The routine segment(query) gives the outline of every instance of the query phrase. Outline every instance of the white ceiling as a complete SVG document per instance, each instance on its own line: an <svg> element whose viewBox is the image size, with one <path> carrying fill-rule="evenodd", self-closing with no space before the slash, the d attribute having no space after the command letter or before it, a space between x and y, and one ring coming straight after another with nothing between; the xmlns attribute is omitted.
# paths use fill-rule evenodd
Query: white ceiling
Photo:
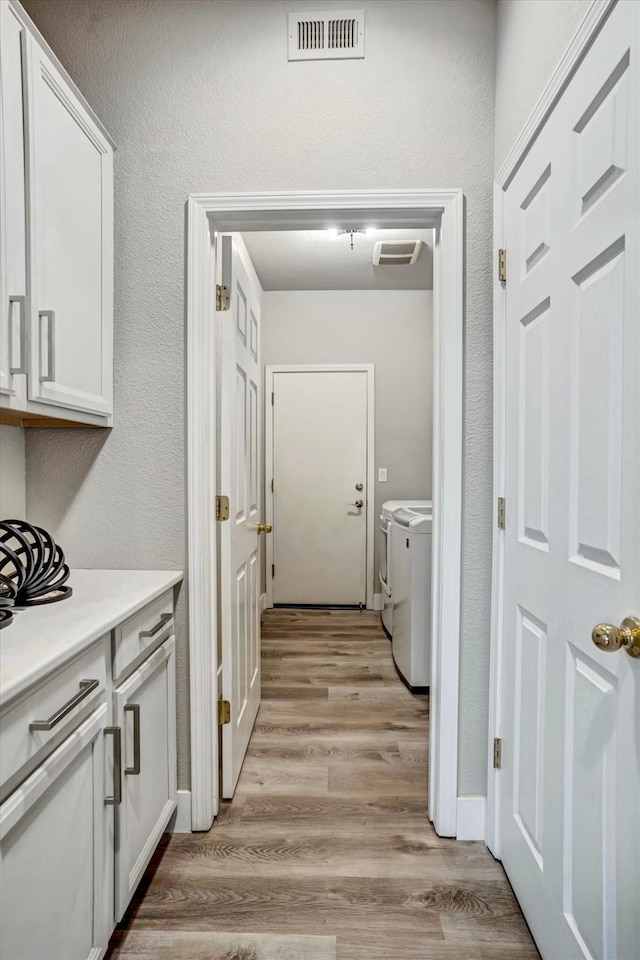
<svg viewBox="0 0 640 960"><path fill-rule="evenodd" d="M433 289L433 264L432 260L433 230L377 230L373 236L355 235L353 251L347 235L332 240L326 230L247 232L242 235L252 261L264 290L302 290ZM423 246L417 262L411 266L373 266L372 261L373 247L378 240L423 240Z"/></svg>

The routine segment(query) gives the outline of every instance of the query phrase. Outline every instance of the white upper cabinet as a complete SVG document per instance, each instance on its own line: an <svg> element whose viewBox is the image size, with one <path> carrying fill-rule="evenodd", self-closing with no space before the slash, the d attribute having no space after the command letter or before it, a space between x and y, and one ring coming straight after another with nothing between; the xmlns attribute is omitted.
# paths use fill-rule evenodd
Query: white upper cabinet
<svg viewBox="0 0 640 960"><path fill-rule="evenodd" d="M74 97L67 83L34 39L30 36L27 43L29 180L30 186L31 337L29 399L109 416L112 411L112 241L113 167L111 146Z"/></svg>
<svg viewBox="0 0 640 960"><path fill-rule="evenodd" d="M8 4L2 3L0 7L0 392L7 407L24 409L26 399L26 370L27 358L26 321L27 270L26 263L26 207L23 94L23 59L25 28Z"/></svg>
<svg viewBox="0 0 640 960"><path fill-rule="evenodd" d="M2 0L2 57L3 177L5 197L11 190L11 199L3 204L3 249L14 251L6 260L7 294L2 305L3 332L0 389L11 401L2 399L2 406L22 411L36 423L39 417L111 426L113 366L113 148L103 128L39 36L19 5ZM25 265L22 285L17 261Z"/></svg>

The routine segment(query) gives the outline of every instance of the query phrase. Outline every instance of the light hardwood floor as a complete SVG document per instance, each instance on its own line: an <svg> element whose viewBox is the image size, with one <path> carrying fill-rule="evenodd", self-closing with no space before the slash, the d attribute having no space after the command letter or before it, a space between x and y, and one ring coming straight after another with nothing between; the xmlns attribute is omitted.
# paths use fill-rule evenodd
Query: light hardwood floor
<svg viewBox="0 0 640 960"><path fill-rule="evenodd" d="M532 960L539 957L502 869L481 843L462 843L437 837L426 816L427 778L428 698L410 694L397 676L378 614L363 612L276 610L266 612L263 622L262 703L234 801L224 805L217 825L207 834L177 835L165 840L140 887L124 927L114 936L112 958L157 957L268 960L336 957L340 960ZM213 933L239 935L234 949L219 948Z"/></svg>

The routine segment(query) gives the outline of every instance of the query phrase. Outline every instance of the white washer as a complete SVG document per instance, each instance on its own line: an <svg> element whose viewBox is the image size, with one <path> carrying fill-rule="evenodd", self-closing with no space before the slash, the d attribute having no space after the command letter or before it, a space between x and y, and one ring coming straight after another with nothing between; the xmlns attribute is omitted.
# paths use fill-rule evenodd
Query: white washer
<svg viewBox="0 0 640 960"><path fill-rule="evenodd" d="M431 636L431 567L432 545L432 514L426 515L410 508L400 508L393 512L393 622L392 651L396 667L410 688L427 688L430 683Z"/></svg>
<svg viewBox="0 0 640 960"><path fill-rule="evenodd" d="M379 566L379 577L382 593L383 606L381 617L383 626L388 636L392 638L393 600L392 584L393 580L393 552L392 548L393 532L393 511L402 508L409 508L421 513L432 514L432 500L393 500L382 503L380 519Z"/></svg>

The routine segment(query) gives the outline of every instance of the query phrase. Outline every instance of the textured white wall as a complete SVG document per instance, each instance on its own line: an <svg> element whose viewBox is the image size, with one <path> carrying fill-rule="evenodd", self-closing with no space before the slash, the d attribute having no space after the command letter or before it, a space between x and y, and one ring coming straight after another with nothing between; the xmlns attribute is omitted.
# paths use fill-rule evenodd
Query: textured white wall
<svg viewBox="0 0 640 960"><path fill-rule="evenodd" d="M0 426L0 519L24 519L26 515L25 501L26 497L25 451L25 432L23 428L8 426Z"/></svg>
<svg viewBox="0 0 640 960"><path fill-rule="evenodd" d="M214 191L461 187L466 195L466 269L463 602L462 607L460 793L477 794L485 792L488 680L491 546L491 233L495 12L493 0L366 0L366 60L288 64L286 57L286 13L292 9L318 8L315 0L25 0L25 7L116 139L115 427L110 434L86 431L39 431L29 435L27 504L30 515L58 535L73 563L93 566L182 567L185 562L184 414L184 203L188 193ZM185 613L182 607L178 635L179 785L189 783L188 714ZM332 9L351 7L351 0L330 0Z"/></svg>
<svg viewBox="0 0 640 960"><path fill-rule="evenodd" d="M262 356L264 365L299 363L375 363L375 456L376 478L374 493L376 522L374 564L376 593L380 591L378 576L378 518L382 501L389 499L430 499L432 483L432 291L372 291L310 291L268 292L264 294L262 326ZM382 484L377 481L377 467L388 467L388 481Z"/></svg>
<svg viewBox="0 0 640 960"><path fill-rule="evenodd" d="M593 0L498 0L497 11L496 91L495 100L495 170L498 171L537 102Z"/></svg>

